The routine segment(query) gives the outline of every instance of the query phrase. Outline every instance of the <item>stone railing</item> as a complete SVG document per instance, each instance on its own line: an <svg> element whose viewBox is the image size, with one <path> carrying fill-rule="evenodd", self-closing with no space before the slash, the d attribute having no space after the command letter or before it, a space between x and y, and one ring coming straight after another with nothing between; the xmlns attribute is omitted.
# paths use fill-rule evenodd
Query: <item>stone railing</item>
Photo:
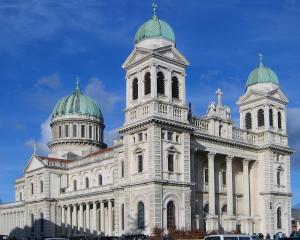
<svg viewBox="0 0 300 240"><path fill-rule="evenodd" d="M198 129L198 130L203 132L208 133L208 122L202 119L198 118L192 118L192 125Z"/></svg>
<svg viewBox="0 0 300 240"><path fill-rule="evenodd" d="M113 185L114 184L108 184L106 185L100 186L88 188L86 189L81 189L74 191L69 191L60 194L60 197L70 197L80 195L90 194L95 192L108 191L112 189Z"/></svg>
<svg viewBox="0 0 300 240"><path fill-rule="evenodd" d="M244 130L236 128L233 128L232 134L232 138L235 140L247 143L253 143L257 142L257 135L254 133Z"/></svg>
<svg viewBox="0 0 300 240"><path fill-rule="evenodd" d="M137 120L144 118L148 116L159 116L170 119L177 120L187 120L187 109L185 108L169 104L164 103L159 101L154 101L141 105L139 105L133 108L129 109L126 110L126 122Z"/></svg>

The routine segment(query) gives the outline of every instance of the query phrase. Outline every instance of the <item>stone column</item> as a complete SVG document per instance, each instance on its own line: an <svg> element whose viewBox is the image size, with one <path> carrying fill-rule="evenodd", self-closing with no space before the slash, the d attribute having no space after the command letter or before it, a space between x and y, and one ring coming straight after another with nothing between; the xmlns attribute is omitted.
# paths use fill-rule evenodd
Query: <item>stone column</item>
<svg viewBox="0 0 300 240"><path fill-rule="evenodd" d="M108 202L108 235L111 236L112 234L112 202L110 199Z"/></svg>
<svg viewBox="0 0 300 240"><path fill-rule="evenodd" d="M101 226L100 231L103 233L105 233L105 216L104 207L104 203L102 200L100 203L100 208L101 222Z"/></svg>
<svg viewBox="0 0 300 240"><path fill-rule="evenodd" d="M226 232L230 232L236 230L236 217L234 216L233 209L233 181L232 166L233 156L227 156L226 159L226 179L227 199L227 214L228 215L224 216L224 225L223 227Z"/></svg>
<svg viewBox="0 0 300 240"><path fill-rule="evenodd" d="M67 224L68 232L67 230L68 234L71 234L71 223L72 225L71 216L71 207L69 204L67 207Z"/></svg>
<svg viewBox="0 0 300 240"><path fill-rule="evenodd" d="M61 213L61 229L63 236L65 233L65 224L66 226L65 219L65 209L63 205L61 208L62 212Z"/></svg>
<svg viewBox="0 0 300 240"><path fill-rule="evenodd" d="M93 215L93 221L92 219L93 224L90 225L92 225L92 229L93 233L97 233L97 204L95 201L93 204L93 212L92 217Z"/></svg>
<svg viewBox="0 0 300 240"><path fill-rule="evenodd" d="M78 232L76 231L77 229L76 230L77 226L77 206L75 205L73 205L72 220L72 226L73 232Z"/></svg>
<svg viewBox="0 0 300 240"><path fill-rule="evenodd" d="M151 78L151 96L152 98L156 98L157 96L157 71L156 67L157 67L156 65L152 65L150 68Z"/></svg>
<svg viewBox="0 0 300 240"><path fill-rule="evenodd" d="M93 232L91 231L90 222L90 206L88 202L86 205L86 218L85 229L87 233Z"/></svg>
<svg viewBox="0 0 300 240"><path fill-rule="evenodd" d="M79 206L78 221L78 228L80 232L83 232L84 219L83 212L83 205L82 202Z"/></svg>
<svg viewBox="0 0 300 240"><path fill-rule="evenodd" d="M244 159L243 162L243 190L244 188L243 197L243 203L244 215L242 219L241 220L242 229L242 233L252 234L252 220L250 210L250 193L249 174L249 164L250 160L246 159Z"/></svg>
<svg viewBox="0 0 300 240"><path fill-rule="evenodd" d="M218 230L218 217L216 216L215 207L215 177L214 172L215 174L215 169L214 165L215 157L216 153L212 152L209 152L207 156L208 156L208 165L209 181L208 185L209 195L209 213L207 217L207 231L210 232L216 230Z"/></svg>

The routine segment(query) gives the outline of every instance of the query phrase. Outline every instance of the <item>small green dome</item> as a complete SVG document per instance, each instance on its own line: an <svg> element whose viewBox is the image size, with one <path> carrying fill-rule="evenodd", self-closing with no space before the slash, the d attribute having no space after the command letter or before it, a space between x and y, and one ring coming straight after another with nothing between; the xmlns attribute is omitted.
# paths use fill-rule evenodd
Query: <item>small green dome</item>
<svg viewBox="0 0 300 240"><path fill-rule="evenodd" d="M56 104L52 113L52 118L56 117L57 116L66 115L79 114L91 116L98 118L103 118L100 108L96 102L91 98L87 96L82 94L78 86L77 86L76 90L70 95L63 98Z"/></svg>
<svg viewBox="0 0 300 240"><path fill-rule="evenodd" d="M251 72L248 77L247 83L247 87L258 83L272 83L278 85L279 85L279 80L275 72L271 69L263 65L262 61L261 61L258 67L257 67L253 70Z"/></svg>
<svg viewBox="0 0 300 240"><path fill-rule="evenodd" d="M135 35L135 42L136 44L146 39L157 38L162 38L172 42L175 43L175 35L173 30L169 24L161 20L155 15L151 18L151 19L144 23L138 30Z"/></svg>

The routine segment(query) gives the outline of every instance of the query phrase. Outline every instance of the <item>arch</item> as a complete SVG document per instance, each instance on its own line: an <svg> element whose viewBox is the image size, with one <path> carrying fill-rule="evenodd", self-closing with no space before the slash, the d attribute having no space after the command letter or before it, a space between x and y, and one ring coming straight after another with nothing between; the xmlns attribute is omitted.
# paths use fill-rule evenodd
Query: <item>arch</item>
<svg viewBox="0 0 300 240"><path fill-rule="evenodd" d="M278 129L282 129L282 117L281 112L278 112Z"/></svg>
<svg viewBox="0 0 300 240"><path fill-rule="evenodd" d="M258 123L258 127L261 127L265 125L264 114L264 110L263 109L259 109L258 112L257 119Z"/></svg>
<svg viewBox="0 0 300 240"><path fill-rule="evenodd" d="M221 214L227 214L227 204L224 204L222 208L221 209Z"/></svg>
<svg viewBox="0 0 300 240"><path fill-rule="evenodd" d="M277 220L277 229L281 229L282 227L282 211L281 207L278 207L276 211L277 215L276 214Z"/></svg>
<svg viewBox="0 0 300 240"><path fill-rule="evenodd" d="M102 174L99 174L98 177L98 182L99 186L102 186L103 184Z"/></svg>
<svg viewBox="0 0 300 240"><path fill-rule="evenodd" d="M245 125L247 130L253 129L252 128L252 116L250 112L248 112L247 114L246 112L245 119Z"/></svg>
<svg viewBox="0 0 300 240"><path fill-rule="evenodd" d="M269 109L269 123L270 127L273 127L274 126L273 115L273 110L271 109Z"/></svg>
<svg viewBox="0 0 300 240"><path fill-rule="evenodd" d="M77 191L77 182L74 178L73 183L73 191Z"/></svg>
<svg viewBox="0 0 300 240"><path fill-rule="evenodd" d="M159 94L163 94L164 96L165 92L165 78L163 72L159 71L157 74L157 93Z"/></svg>
<svg viewBox="0 0 300 240"><path fill-rule="evenodd" d="M89 178L87 176L85 179L85 188L89 188Z"/></svg>
<svg viewBox="0 0 300 240"><path fill-rule="evenodd" d="M172 98L180 99L179 98L179 82L177 77L175 76L173 76L172 79Z"/></svg>
<svg viewBox="0 0 300 240"><path fill-rule="evenodd" d="M138 219L137 223L138 225L138 229L144 229L145 227L145 210L144 203L141 201L139 201L138 204L138 212L137 210Z"/></svg>
<svg viewBox="0 0 300 240"><path fill-rule="evenodd" d="M219 137L223 136L222 135L222 130L223 126L221 125L219 125Z"/></svg>
<svg viewBox="0 0 300 240"><path fill-rule="evenodd" d="M144 94L147 95L151 93L151 74L148 72L147 71L144 77Z"/></svg>
<svg viewBox="0 0 300 240"><path fill-rule="evenodd" d="M43 181L40 181L40 193L43 193L44 189Z"/></svg>
<svg viewBox="0 0 300 240"><path fill-rule="evenodd" d="M138 79L136 78L134 78L132 82L132 100L134 100L138 99Z"/></svg>
<svg viewBox="0 0 300 240"><path fill-rule="evenodd" d="M174 201L169 201L167 205L167 229L174 228L176 228L176 217L175 210L176 210L175 206Z"/></svg>

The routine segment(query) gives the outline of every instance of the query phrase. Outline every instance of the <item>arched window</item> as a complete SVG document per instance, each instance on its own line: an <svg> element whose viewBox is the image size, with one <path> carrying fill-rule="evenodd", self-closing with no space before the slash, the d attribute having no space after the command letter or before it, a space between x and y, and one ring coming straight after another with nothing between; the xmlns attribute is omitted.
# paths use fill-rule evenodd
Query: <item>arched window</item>
<svg viewBox="0 0 300 240"><path fill-rule="evenodd" d="M252 128L252 117L250 112L248 112L247 114L246 112L245 119L245 125L247 130L253 129Z"/></svg>
<svg viewBox="0 0 300 240"><path fill-rule="evenodd" d="M44 214L42 213L40 213L40 232L43 233L44 231Z"/></svg>
<svg viewBox="0 0 300 240"><path fill-rule="evenodd" d="M174 228L176 227L175 218L175 206L173 201L169 201L171 202L168 202L167 207L167 229Z"/></svg>
<svg viewBox="0 0 300 240"><path fill-rule="evenodd" d="M271 109L269 109L269 123L272 128L274 124L273 121L274 123L273 118L273 110Z"/></svg>
<svg viewBox="0 0 300 240"><path fill-rule="evenodd" d="M73 182L73 190L76 191L77 191L77 181L75 179Z"/></svg>
<svg viewBox="0 0 300 240"><path fill-rule="evenodd" d="M31 183L31 193L33 196L34 192L34 185L35 184Z"/></svg>
<svg viewBox="0 0 300 240"><path fill-rule="evenodd" d="M282 212L280 207L278 207L277 210L277 229L281 229L282 227Z"/></svg>
<svg viewBox="0 0 300 240"><path fill-rule="evenodd" d="M278 186L282 185L281 184L281 177L283 169L280 167L278 169L277 167L276 179L277 177L276 181Z"/></svg>
<svg viewBox="0 0 300 240"><path fill-rule="evenodd" d="M278 112L278 129L282 129L282 119L281 112Z"/></svg>
<svg viewBox="0 0 300 240"><path fill-rule="evenodd" d="M145 217L144 204L143 202L139 202L138 205L138 229L144 229L145 227Z"/></svg>
<svg viewBox="0 0 300 240"><path fill-rule="evenodd" d="M222 175L222 182L223 186L226 186L226 172L225 168L223 168L221 173Z"/></svg>
<svg viewBox="0 0 300 240"><path fill-rule="evenodd" d="M144 172L143 171L143 156L142 155L138 155L138 173Z"/></svg>
<svg viewBox="0 0 300 240"><path fill-rule="evenodd" d="M147 72L144 77L144 94L147 95L151 93L151 74L148 72Z"/></svg>
<svg viewBox="0 0 300 240"><path fill-rule="evenodd" d="M43 181L40 181L40 192L43 193Z"/></svg>
<svg viewBox="0 0 300 240"><path fill-rule="evenodd" d="M264 110L263 109L259 109L258 112L258 117L257 115L258 123L258 127L260 127L264 126Z"/></svg>
<svg viewBox="0 0 300 240"><path fill-rule="evenodd" d="M162 72L158 72L157 75L157 93L160 94L165 94L165 85L164 74Z"/></svg>
<svg viewBox="0 0 300 240"><path fill-rule="evenodd" d="M175 75L172 79L172 98L180 99L179 98L179 82L177 77Z"/></svg>
<svg viewBox="0 0 300 240"><path fill-rule="evenodd" d="M222 207L221 212L222 214L226 214L227 212L227 205L226 204Z"/></svg>
<svg viewBox="0 0 300 240"><path fill-rule="evenodd" d="M87 176L85 179L85 188L89 188L89 178Z"/></svg>
<svg viewBox="0 0 300 240"><path fill-rule="evenodd" d="M139 79L135 78L132 83L132 99L134 100L138 99L138 80Z"/></svg>
<svg viewBox="0 0 300 240"><path fill-rule="evenodd" d="M122 204L121 209L121 229L124 230L125 220L124 222L125 212L124 204Z"/></svg>
<svg viewBox="0 0 300 240"><path fill-rule="evenodd" d="M219 128L219 137L223 136L222 135L222 127L224 126L220 125Z"/></svg>
<svg viewBox="0 0 300 240"><path fill-rule="evenodd" d="M73 137L77 137L77 125L75 124L73 124Z"/></svg>
<svg viewBox="0 0 300 240"><path fill-rule="evenodd" d="M102 179L102 176L103 175L99 174L98 179L99 183L98 181L100 187L101 186L103 185Z"/></svg>

